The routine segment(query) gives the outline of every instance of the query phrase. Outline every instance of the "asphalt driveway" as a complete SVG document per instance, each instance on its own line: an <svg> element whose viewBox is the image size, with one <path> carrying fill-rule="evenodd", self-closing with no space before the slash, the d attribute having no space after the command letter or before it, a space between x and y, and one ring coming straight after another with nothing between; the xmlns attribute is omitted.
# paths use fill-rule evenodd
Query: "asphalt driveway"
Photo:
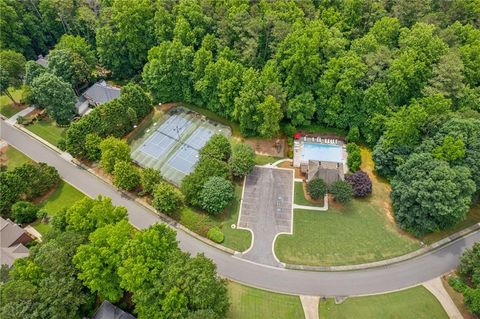
<svg viewBox="0 0 480 319"><path fill-rule="evenodd" d="M241 211L239 218L238 227L251 230L253 234L253 243L249 250L242 255L243 258L259 263L274 266L279 266L279 263L275 257L273 251L273 244L277 235L281 233L292 234L292 203L294 174L293 170L257 166L250 175L246 177L242 199Z"/></svg>

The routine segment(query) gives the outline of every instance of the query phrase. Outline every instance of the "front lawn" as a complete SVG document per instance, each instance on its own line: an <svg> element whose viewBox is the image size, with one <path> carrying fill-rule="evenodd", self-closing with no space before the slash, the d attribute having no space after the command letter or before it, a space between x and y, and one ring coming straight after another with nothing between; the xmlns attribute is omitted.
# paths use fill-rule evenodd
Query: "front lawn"
<svg viewBox="0 0 480 319"><path fill-rule="evenodd" d="M294 214L294 235L280 235L275 242L275 251L278 258L285 263L323 266L357 264L387 259L408 253L419 248L418 241L400 231L392 218L389 197L390 190L389 185L372 174L373 164L369 150L362 149L362 169L371 175L373 186L373 194L365 199L355 199L346 205L331 204L327 212L295 209Z"/></svg>
<svg viewBox="0 0 480 319"><path fill-rule="evenodd" d="M19 104L14 106L13 102L10 99L10 98L5 95L1 95L0 98L0 114L4 115L5 117L9 118L16 114L17 113L26 108L26 106L24 105ZM10 87L9 92L17 103L20 103L22 98L24 94L24 90L22 89L15 89L11 88Z"/></svg>
<svg viewBox="0 0 480 319"><path fill-rule="evenodd" d="M56 190L52 193L44 200L39 204L39 207L46 210L50 219L61 210L64 208L67 208L71 206L77 201L85 197L85 195L77 189L70 184L62 180L59 184ZM37 221L31 225L43 235L50 229L50 225Z"/></svg>
<svg viewBox="0 0 480 319"><path fill-rule="evenodd" d="M202 236L206 237L209 229L215 226L220 227L225 236L225 239L222 245L240 252L249 248L251 241L251 233L246 230L231 228L231 225L237 223L239 211L241 194L242 194L242 186L239 184L235 184L235 198L232 203L221 216L215 217L186 206L174 217L176 219L183 225L189 229Z"/></svg>
<svg viewBox="0 0 480 319"><path fill-rule="evenodd" d="M321 302L319 308L320 318L339 319L355 318L358 319L382 319L386 318L405 319L427 319L434 318L436 319L449 318L439 302L425 287L417 287L397 292L380 295L361 297L349 298L339 305L335 305L333 299L329 299L325 302Z"/></svg>
<svg viewBox="0 0 480 319"><path fill-rule="evenodd" d="M294 296L275 293L270 292L246 286L232 282L228 282L228 291L231 304L228 312L226 318L231 319L255 319L272 318L279 319L304 318L304 313L299 296Z"/></svg>
<svg viewBox="0 0 480 319"><path fill-rule="evenodd" d="M36 123L25 126L28 130L42 138L53 145L58 146L58 142L65 137L65 133L66 129L65 127L60 127L55 124L55 122L49 119L39 119Z"/></svg>
<svg viewBox="0 0 480 319"><path fill-rule="evenodd" d="M31 159L27 156L10 145L8 145L6 149L5 156L6 154L6 165L9 171L10 170L11 170L22 165L26 163L31 162Z"/></svg>
<svg viewBox="0 0 480 319"><path fill-rule="evenodd" d="M277 157L265 155L256 154L255 157L255 161L256 165L261 165L272 164L277 161L281 159L280 157Z"/></svg>

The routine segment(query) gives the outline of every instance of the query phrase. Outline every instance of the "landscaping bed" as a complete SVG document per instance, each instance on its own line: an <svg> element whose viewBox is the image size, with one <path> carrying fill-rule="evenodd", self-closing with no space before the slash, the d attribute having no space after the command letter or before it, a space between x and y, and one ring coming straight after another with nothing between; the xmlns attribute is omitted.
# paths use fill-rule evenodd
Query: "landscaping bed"
<svg viewBox="0 0 480 319"><path fill-rule="evenodd" d="M302 182L295 182L294 185L294 204L309 206L322 206L324 205L323 198L318 200L314 200L310 198L306 198L309 197L304 183Z"/></svg>
<svg viewBox="0 0 480 319"><path fill-rule="evenodd" d="M231 304L228 312L226 318L231 319L256 319L270 318L281 319L304 318L304 313L299 296L294 296L270 292L246 286L229 281L228 284L228 291Z"/></svg>
<svg viewBox="0 0 480 319"><path fill-rule="evenodd" d="M339 319L355 318L358 319L382 319L387 318L410 319L428 319L433 318L437 319L448 318L447 315L439 301L424 287L420 286L397 292L372 296L349 298L339 305L334 304L333 298L320 303L319 308L319 312L320 318Z"/></svg>

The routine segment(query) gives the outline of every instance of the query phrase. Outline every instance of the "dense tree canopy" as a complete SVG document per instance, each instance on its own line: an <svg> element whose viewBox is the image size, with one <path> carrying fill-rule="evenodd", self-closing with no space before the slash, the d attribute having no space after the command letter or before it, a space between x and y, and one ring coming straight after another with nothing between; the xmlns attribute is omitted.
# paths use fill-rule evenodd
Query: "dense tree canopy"
<svg viewBox="0 0 480 319"><path fill-rule="evenodd" d="M36 77L32 82L31 87L34 98L38 105L46 109L49 115L59 124L69 124L75 115L75 109L76 97L70 84L63 81L59 76L46 72Z"/></svg>
<svg viewBox="0 0 480 319"><path fill-rule="evenodd" d="M448 228L465 218L469 208L475 188L475 184L471 178L470 170L462 166L451 168L445 161L434 158L430 153L419 153L411 156L403 165L398 168L398 173L392 183L392 196L395 217L400 226L419 235L423 235L427 233Z"/></svg>

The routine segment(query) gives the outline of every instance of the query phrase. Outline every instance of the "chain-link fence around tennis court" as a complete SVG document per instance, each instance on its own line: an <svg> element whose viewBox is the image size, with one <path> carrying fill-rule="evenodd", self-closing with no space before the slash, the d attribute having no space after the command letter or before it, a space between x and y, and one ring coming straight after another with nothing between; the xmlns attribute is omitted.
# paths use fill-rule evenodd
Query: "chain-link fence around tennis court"
<svg viewBox="0 0 480 319"><path fill-rule="evenodd" d="M147 131L145 135L131 144L133 160L141 166L146 167L154 168L160 171L164 179L168 180L176 185L180 185L182 179L193 170L198 160L198 152L212 136L217 133L223 134L227 137L231 135L231 131L229 127L210 120L199 114L183 107L178 107L171 110L159 121L153 124Z"/></svg>

